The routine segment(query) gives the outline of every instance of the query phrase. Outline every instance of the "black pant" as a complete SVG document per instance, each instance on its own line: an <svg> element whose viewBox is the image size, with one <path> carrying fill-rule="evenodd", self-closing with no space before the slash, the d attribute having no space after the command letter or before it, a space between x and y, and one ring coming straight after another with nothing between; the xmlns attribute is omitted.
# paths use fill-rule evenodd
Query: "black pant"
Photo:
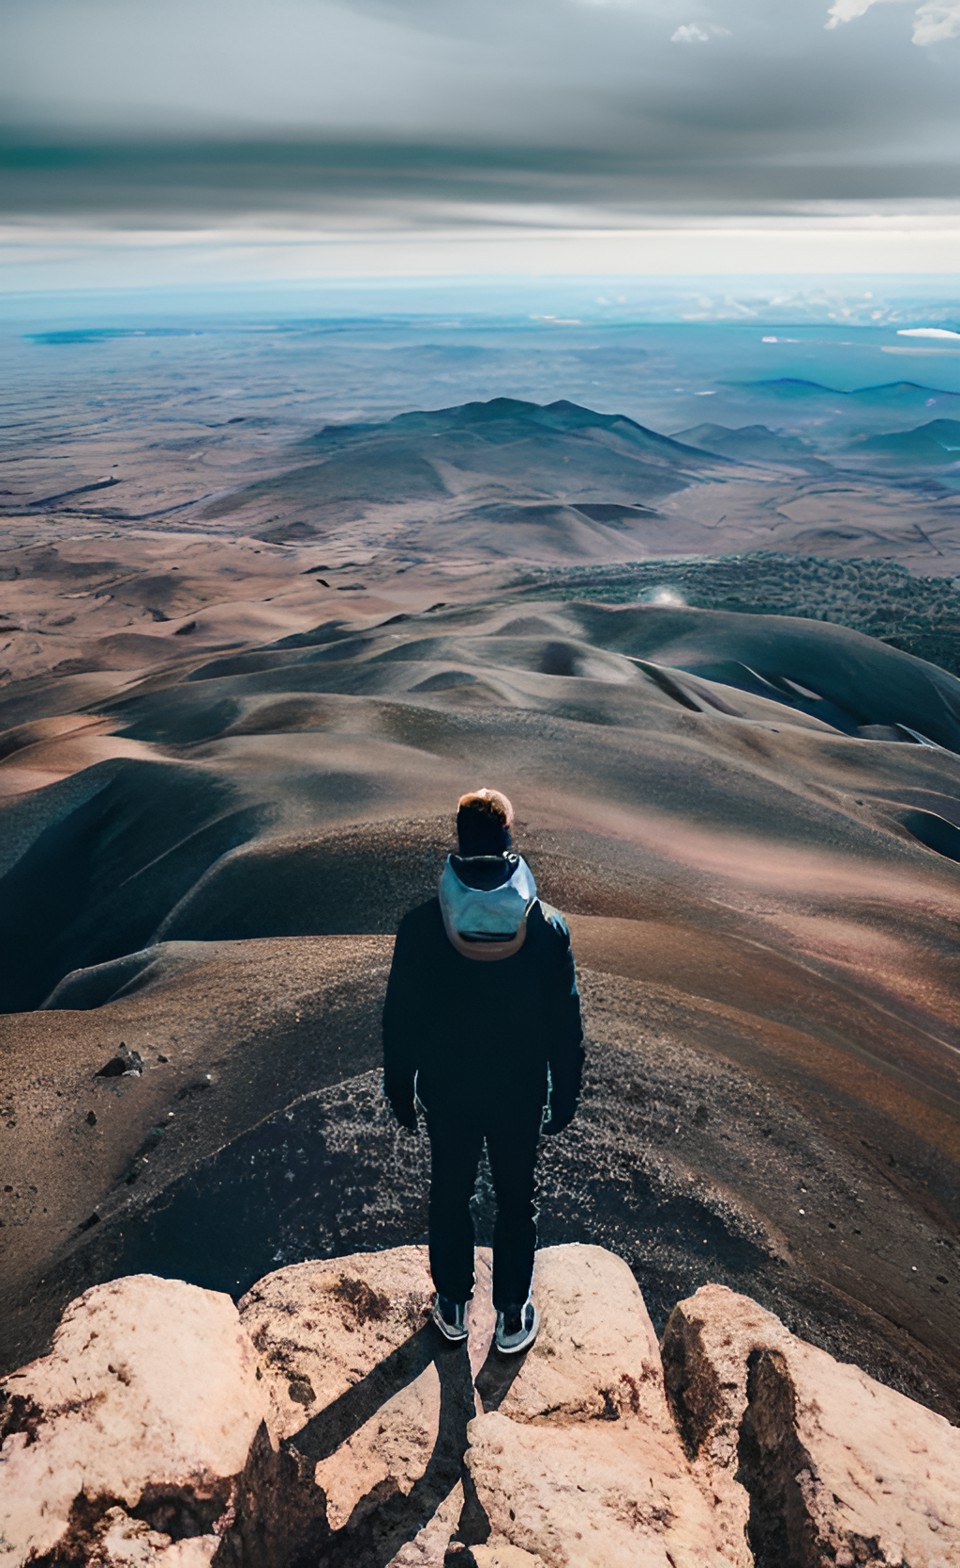
<svg viewBox="0 0 960 1568"><path fill-rule="evenodd" d="M493 1245L493 1305L499 1310L525 1302L530 1292L537 1236L534 1197L534 1174L542 1115L541 1105L484 1113L477 1109L453 1112L427 1111L432 1160L429 1218L429 1247L431 1274L438 1294L462 1303L472 1297L474 1285L474 1230L470 1204L484 1141L487 1145L497 1208Z"/></svg>

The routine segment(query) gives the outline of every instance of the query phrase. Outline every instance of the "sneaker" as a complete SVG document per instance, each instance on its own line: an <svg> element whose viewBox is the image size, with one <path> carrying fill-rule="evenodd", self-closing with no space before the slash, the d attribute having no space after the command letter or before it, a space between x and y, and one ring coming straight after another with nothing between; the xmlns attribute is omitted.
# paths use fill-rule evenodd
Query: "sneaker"
<svg viewBox="0 0 960 1568"><path fill-rule="evenodd" d="M509 1307L497 1312L495 1339L497 1349L503 1354L513 1354L528 1349L535 1339L540 1325L539 1313L531 1298L521 1306Z"/></svg>
<svg viewBox="0 0 960 1568"><path fill-rule="evenodd" d="M468 1332L466 1321L466 1303L454 1301L442 1296L438 1292L432 1312L432 1319L446 1339L453 1341L461 1341L467 1338Z"/></svg>

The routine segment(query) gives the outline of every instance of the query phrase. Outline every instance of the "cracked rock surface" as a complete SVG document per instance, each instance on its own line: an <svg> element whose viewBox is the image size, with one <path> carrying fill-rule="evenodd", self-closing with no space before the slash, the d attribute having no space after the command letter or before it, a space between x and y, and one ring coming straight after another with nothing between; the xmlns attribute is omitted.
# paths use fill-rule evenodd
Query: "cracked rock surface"
<svg viewBox="0 0 960 1568"><path fill-rule="evenodd" d="M674 1309L663 1336L663 1361L667 1387L697 1473L717 1493L717 1510L728 1530L745 1529L759 1568L821 1568L824 1564L847 1568L945 1568L960 1563L960 1432L940 1416L792 1335L774 1315L722 1285L707 1285Z"/></svg>
<svg viewBox="0 0 960 1568"><path fill-rule="evenodd" d="M661 1348L628 1265L599 1246L568 1245L538 1251L534 1287L543 1318L539 1338L525 1355L504 1358L491 1348L490 1253L480 1249L467 1343L448 1344L428 1321L433 1297L425 1247L407 1247L291 1266L262 1278L241 1300L150 1275L129 1276L86 1292L67 1308L49 1355L11 1374L0 1388L0 1563L3 1568L149 1568L645 1568L960 1568L960 1431L923 1407L793 1336L776 1317L725 1287L707 1286L673 1310Z"/></svg>
<svg viewBox="0 0 960 1568"><path fill-rule="evenodd" d="M213 1527L230 1507L234 1478L242 1471L265 1409L256 1353L229 1298L179 1282L139 1274L94 1287L69 1305L61 1321L50 1354L10 1375L3 1385L0 1412L0 1564L31 1562L137 1564L158 1559L181 1568L211 1561L220 1539Z"/></svg>
<svg viewBox="0 0 960 1568"><path fill-rule="evenodd" d="M629 1568L638 1564L669 1568L719 1568L751 1562L741 1530L738 1538L718 1529L712 1504L698 1486L667 1404L656 1337L640 1292L627 1265L595 1246L545 1249L539 1253L535 1290L546 1304L542 1330L498 1408L470 1423L467 1466L495 1539L540 1554L547 1563L586 1568Z"/></svg>

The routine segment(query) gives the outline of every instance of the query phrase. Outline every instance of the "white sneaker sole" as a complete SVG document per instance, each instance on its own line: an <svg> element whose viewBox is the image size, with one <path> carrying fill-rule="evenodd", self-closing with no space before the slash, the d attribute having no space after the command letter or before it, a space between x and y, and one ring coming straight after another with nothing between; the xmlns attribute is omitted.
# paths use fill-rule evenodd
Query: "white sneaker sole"
<svg viewBox="0 0 960 1568"><path fill-rule="evenodd" d="M445 1338L451 1342L462 1342L468 1338L468 1331L466 1327L462 1330L453 1328L443 1319L435 1306L431 1313L431 1319Z"/></svg>
<svg viewBox="0 0 960 1568"><path fill-rule="evenodd" d="M506 1355L517 1354L529 1348L537 1337L540 1325L540 1318L538 1309L534 1304L533 1311L533 1322L532 1326L522 1339L515 1343L509 1344L502 1343L498 1335L495 1335L495 1342L497 1350L502 1354Z"/></svg>

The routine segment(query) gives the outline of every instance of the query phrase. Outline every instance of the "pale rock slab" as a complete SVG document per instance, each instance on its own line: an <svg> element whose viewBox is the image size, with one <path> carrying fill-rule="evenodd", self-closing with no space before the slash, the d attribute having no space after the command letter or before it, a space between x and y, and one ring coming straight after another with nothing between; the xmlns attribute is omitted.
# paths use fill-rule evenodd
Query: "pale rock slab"
<svg viewBox="0 0 960 1568"><path fill-rule="evenodd" d="M241 1318L261 1355L273 1437L291 1441L313 1466L315 1484L324 1490L329 1528L353 1531L374 1530L381 1548L392 1526L383 1509L391 1499L411 1498L408 1527L417 1532L388 1560L399 1568L441 1568L464 1502L459 1470L468 1421L478 1409L473 1382L487 1353L493 1330L489 1249L477 1251L477 1293L468 1315L470 1335L467 1345L448 1345L428 1320L434 1296L426 1247L401 1247L385 1253L364 1254L284 1268L258 1282L240 1303ZM396 1528L400 1531L402 1515L395 1511Z"/></svg>
<svg viewBox="0 0 960 1568"><path fill-rule="evenodd" d="M220 1536L209 1534L174 1542L162 1532L154 1530L142 1521L130 1518L121 1507L108 1510L84 1550L84 1559L89 1568L208 1568L221 1545Z"/></svg>
<svg viewBox="0 0 960 1568"><path fill-rule="evenodd" d="M599 1247L570 1245L538 1251L533 1289L541 1311L541 1330L498 1408L470 1422L467 1466L491 1527L491 1548L509 1545L540 1556L545 1568L703 1568L746 1568L752 1561L742 1528L728 1535L693 1475L665 1397L657 1339L642 1297L627 1265Z"/></svg>
<svg viewBox="0 0 960 1568"><path fill-rule="evenodd" d="M212 1520L226 1511L266 1408L254 1350L228 1296L148 1275L136 1275L94 1287L68 1306L54 1337L50 1354L11 1374L4 1382L4 1438L0 1460L0 1565L9 1568L53 1550L74 1530L74 1504L95 1517L98 1498L137 1508L149 1495L160 1499L160 1507ZM161 1530L144 1532L128 1521L121 1507L103 1534L94 1517L91 1537L103 1563L129 1564L156 1559L185 1568L210 1560L209 1546L173 1540Z"/></svg>
<svg viewBox="0 0 960 1568"><path fill-rule="evenodd" d="M314 1472L315 1483L326 1493L328 1523L337 1531L349 1525L365 1507L379 1507L385 1483L408 1497L424 1473L440 1432L441 1384L435 1366L429 1365L416 1379L386 1401L366 1422L328 1457L317 1461Z"/></svg>
<svg viewBox="0 0 960 1568"><path fill-rule="evenodd" d="M311 1419L347 1393L425 1326L432 1295L426 1248L409 1245L380 1253L366 1253L325 1261L310 1261L280 1269L258 1281L239 1303L240 1320L260 1355L269 1410L268 1424L275 1439L285 1439L300 1431Z"/></svg>
<svg viewBox="0 0 960 1568"><path fill-rule="evenodd" d="M566 1245L540 1249L536 1254L533 1293L541 1311L541 1326L535 1343L519 1365L518 1373L498 1407L502 1414L527 1422L539 1419L614 1420L627 1411L643 1414L665 1432L675 1430L663 1393L659 1344L641 1293L627 1264L598 1245Z"/></svg>
<svg viewBox="0 0 960 1568"><path fill-rule="evenodd" d="M746 1568L754 1561L787 1568L960 1568L960 1433L941 1418L797 1339L772 1314L721 1286L706 1286L674 1311L664 1339L664 1368L641 1294L624 1262L594 1246L544 1248L536 1257L535 1292L543 1315L539 1338L525 1357L503 1357L491 1349L490 1254L480 1252L468 1343L450 1346L427 1321L432 1295L425 1248L404 1248L282 1270L256 1285L242 1303L248 1335L227 1296L141 1275L94 1288L67 1308L50 1354L7 1378L0 1411L0 1568L53 1561L92 1568L202 1568L214 1562L260 1568L312 1568L321 1561L396 1568L450 1568L459 1559L478 1568Z"/></svg>
<svg viewBox="0 0 960 1568"><path fill-rule="evenodd" d="M539 1557L546 1568L727 1568L738 1560L717 1543L708 1507L689 1475L655 1440L645 1442L639 1422L616 1434L589 1426L522 1425L498 1413L488 1413L473 1422L467 1462L491 1526L493 1541L517 1546Z"/></svg>
<svg viewBox="0 0 960 1568"><path fill-rule="evenodd" d="M477 1568L544 1568L543 1560L540 1556L509 1545L492 1546L487 1544L472 1547L472 1554Z"/></svg>
<svg viewBox="0 0 960 1568"><path fill-rule="evenodd" d="M706 1285L673 1310L663 1338L665 1379L696 1467L720 1499L718 1510L727 1521L748 1521L757 1554L804 1568L903 1568L956 1568L960 1563L960 1432L937 1414L792 1335L777 1318L751 1300L718 1285Z"/></svg>

